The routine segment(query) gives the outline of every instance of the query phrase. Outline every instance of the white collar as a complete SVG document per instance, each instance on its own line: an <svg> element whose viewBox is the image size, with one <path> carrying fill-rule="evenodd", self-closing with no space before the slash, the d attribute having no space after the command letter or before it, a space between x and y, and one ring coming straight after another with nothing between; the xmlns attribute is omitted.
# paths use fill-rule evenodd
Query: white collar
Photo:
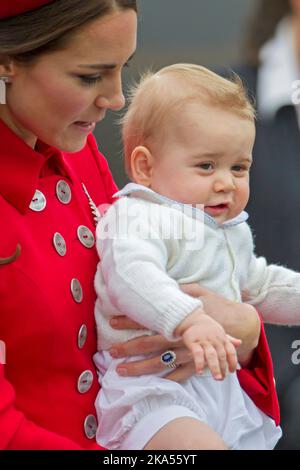
<svg viewBox="0 0 300 470"><path fill-rule="evenodd" d="M200 209L201 205L197 208L187 204L184 204L166 197L155 192L149 188L135 183L128 183L123 189L114 194L114 198L122 197L127 196L134 194L135 197L139 197L148 201L173 207L181 210L185 209L184 212L197 219L204 220L205 223L215 228L224 228L232 226L237 225L246 221L249 217L247 212L243 211L236 217L227 221L222 224L218 224L212 217Z"/></svg>
<svg viewBox="0 0 300 470"><path fill-rule="evenodd" d="M257 86L257 93L258 111L264 118L272 119L281 107L287 105L293 105L292 98L293 91L292 83L300 78L299 67L297 59L294 34L291 18L289 16L282 19L279 23L276 29L275 34L260 50L259 58L261 64L258 71Z"/></svg>

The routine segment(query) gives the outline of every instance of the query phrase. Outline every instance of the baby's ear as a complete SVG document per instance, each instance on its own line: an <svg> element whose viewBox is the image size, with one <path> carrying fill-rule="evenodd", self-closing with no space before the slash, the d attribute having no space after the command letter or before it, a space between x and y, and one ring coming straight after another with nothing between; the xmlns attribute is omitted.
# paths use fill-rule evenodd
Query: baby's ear
<svg viewBox="0 0 300 470"><path fill-rule="evenodd" d="M131 175L134 182L149 187L151 186L153 172L153 168L154 158L151 152L147 147L143 146L137 146L133 151L131 155Z"/></svg>

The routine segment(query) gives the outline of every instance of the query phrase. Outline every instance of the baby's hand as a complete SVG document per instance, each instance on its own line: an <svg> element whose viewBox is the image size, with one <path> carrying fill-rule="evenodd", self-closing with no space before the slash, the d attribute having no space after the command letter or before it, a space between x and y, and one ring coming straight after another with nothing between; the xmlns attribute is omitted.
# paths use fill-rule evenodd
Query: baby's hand
<svg viewBox="0 0 300 470"><path fill-rule="evenodd" d="M216 380L223 380L227 371L234 372L238 364L236 348L241 345L241 341L226 334L222 326L206 314L200 307L187 317L177 328L175 334L182 337L183 341L189 350L192 352L197 373L201 375L206 365L209 369Z"/></svg>

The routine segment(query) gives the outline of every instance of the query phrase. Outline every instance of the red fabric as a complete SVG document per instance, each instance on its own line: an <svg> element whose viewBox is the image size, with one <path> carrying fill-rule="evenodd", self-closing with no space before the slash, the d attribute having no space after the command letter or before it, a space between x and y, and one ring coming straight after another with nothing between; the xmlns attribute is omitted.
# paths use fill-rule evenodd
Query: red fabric
<svg viewBox="0 0 300 470"><path fill-rule="evenodd" d="M15 16L19 14L24 13L28 11L36 9L48 3L50 3L54 0L1 0L0 5L0 19L2 19Z"/></svg>
<svg viewBox="0 0 300 470"><path fill-rule="evenodd" d="M261 333L258 346L255 351L252 359L248 366L242 369L237 372L240 384L259 409L260 409L266 414L274 419L277 426L280 422L280 412L274 377L273 366L272 360L265 332L263 324L261 324Z"/></svg>
<svg viewBox="0 0 300 470"><path fill-rule="evenodd" d="M0 368L0 449L97 449L95 439L89 440L84 433L84 421L89 414L95 414L94 402L99 386L92 358L96 350L96 337L93 311L95 299L93 280L98 259L95 248L90 249L83 246L78 239L77 232L78 225L84 225L94 232L95 228L89 201L81 186L83 182L95 204L112 202L112 195L117 189L113 181L105 159L98 151L93 136L89 137L86 147L76 154L62 155L54 149L38 143L39 153L30 149L0 121L0 208L1 220L0 243L0 258L7 258L14 252L18 243L21 247L21 255L17 260L8 264L0 264L0 339L6 345L6 365ZM72 201L66 205L60 203L55 193L56 184L60 180L66 181L72 189ZM93 385L87 393L80 394L77 388L77 380L84 370L91 370L94 378ZM47 198L47 206L43 212L35 212L28 208L37 187ZM67 247L66 256L60 257L53 247L53 236L57 231L64 237ZM83 301L77 304L71 295L70 284L73 278L79 279L83 289ZM78 346L78 333L82 323L88 327L87 342L81 350ZM26 165L20 165L20 154L26 161ZM27 175L26 168L30 168L31 176Z"/></svg>

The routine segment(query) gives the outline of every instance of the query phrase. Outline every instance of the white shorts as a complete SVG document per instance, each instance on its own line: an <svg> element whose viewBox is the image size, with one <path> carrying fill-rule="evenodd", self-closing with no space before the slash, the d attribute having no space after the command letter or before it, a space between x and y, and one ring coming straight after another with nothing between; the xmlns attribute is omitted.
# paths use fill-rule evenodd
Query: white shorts
<svg viewBox="0 0 300 470"><path fill-rule="evenodd" d="M259 410L248 396L241 388L236 374L228 374L223 381L215 381L210 375L202 376L193 376L184 383L180 384L165 379L161 376L147 375L139 377L120 377L116 372L116 366L125 360L113 360L108 352L102 352L95 355L94 360L99 372L99 378L101 389L96 400L96 406L99 425L97 433L97 442L102 446L111 450L115 449L134 450L143 449L147 443L163 426L177 418L190 417L205 423L221 436L230 449L243 450L268 450L273 449L282 434L280 427L276 427L274 421ZM138 359L132 357L130 361Z"/></svg>

